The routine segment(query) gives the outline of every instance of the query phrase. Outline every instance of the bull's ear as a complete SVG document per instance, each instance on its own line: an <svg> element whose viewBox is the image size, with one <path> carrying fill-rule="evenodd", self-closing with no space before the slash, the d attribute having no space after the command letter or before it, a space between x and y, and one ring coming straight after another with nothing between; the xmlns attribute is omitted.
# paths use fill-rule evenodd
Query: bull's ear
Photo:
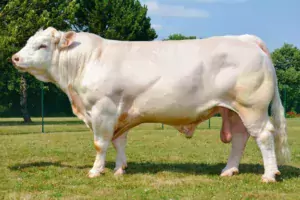
<svg viewBox="0 0 300 200"><path fill-rule="evenodd" d="M74 42L76 34L74 31L69 31L65 33L64 33L59 43L59 48L61 49L65 48L69 46Z"/></svg>

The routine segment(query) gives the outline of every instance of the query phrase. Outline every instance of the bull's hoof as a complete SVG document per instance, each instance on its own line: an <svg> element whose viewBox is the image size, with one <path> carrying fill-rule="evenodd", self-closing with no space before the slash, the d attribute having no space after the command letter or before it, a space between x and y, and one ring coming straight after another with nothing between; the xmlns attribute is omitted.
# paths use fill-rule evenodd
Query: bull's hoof
<svg viewBox="0 0 300 200"><path fill-rule="evenodd" d="M262 182L267 183L277 182L275 178L277 174L278 175L282 175L281 174L279 170L277 170L273 173L275 174L264 174L262 177Z"/></svg>
<svg viewBox="0 0 300 200"><path fill-rule="evenodd" d="M220 176L224 177L228 177L238 174L239 172L238 168L234 167L227 169L226 168L222 170L222 172Z"/></svg>
<svg viewBox="0 0 300 200"><path fill-rule="evenodd" d="M270 177L263 175L262 178L262 182L265 183L271 183L276 182L276 181L275 177Z"/></svg>
<svg viewBox="0 0 300 200"><path fill-rule="evenodd" d="M89 172L88 175L89 178L93 178L97 177L101 175L101 173L95 173Z"/></svg>
<svg viewBox="0 0 300 200"><path fill-rule="evenodd" d="M103 172L104 171L99 171L91 169L88 173L88 177L90 178L94 178L100 176Z"/></svg>
<svg viewBox="0 0 300 200"><path fill-rule="evenodd" d="M185 135L186 140L187 139L190 139L194 136L192 135Z"/></svg>
<svg viewBox="0 0 300 200"><path fill-rule="evenodd" d="M121 176L125 174L126 173L124 169L123 168L119 168L119 169L115 171L114 176Z"/></svg>

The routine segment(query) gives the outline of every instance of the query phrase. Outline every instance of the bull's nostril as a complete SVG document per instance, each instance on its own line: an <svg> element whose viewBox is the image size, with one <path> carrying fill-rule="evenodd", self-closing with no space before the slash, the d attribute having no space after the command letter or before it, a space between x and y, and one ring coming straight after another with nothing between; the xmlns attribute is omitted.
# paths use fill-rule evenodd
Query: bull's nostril
<svg viewBox="0 0 300 200"><path fill-rule="evenodd" d="M12 59L16 62L20 61L19 60L19 57L15 57Z"/></svg>

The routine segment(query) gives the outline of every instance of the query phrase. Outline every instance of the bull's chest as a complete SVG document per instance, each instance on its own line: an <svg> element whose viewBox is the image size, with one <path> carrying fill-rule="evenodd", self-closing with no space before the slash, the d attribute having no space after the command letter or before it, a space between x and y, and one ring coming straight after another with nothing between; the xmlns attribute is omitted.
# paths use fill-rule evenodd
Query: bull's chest
<svg viewBox="0 0 300 200"><path fill-rule="evenodd" d="M92 129L91 122L88 115L86 111L86 107L83 102L82 99L76 91L74 90L72 84L68 85L68 94L70 101L73 113L80 119L83 120L88 128Z"/></svg>

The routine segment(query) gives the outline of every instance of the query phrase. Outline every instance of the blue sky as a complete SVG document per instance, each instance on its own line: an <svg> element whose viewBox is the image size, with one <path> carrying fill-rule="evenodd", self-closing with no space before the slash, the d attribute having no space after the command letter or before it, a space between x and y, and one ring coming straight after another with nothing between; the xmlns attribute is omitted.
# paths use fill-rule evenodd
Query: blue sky
<svg viewBox="0 0 300 200"><path fill-rule="evenodd" d="M193 35L199 37L207 37L216 35L235 34L255 34L264 40L271 51L282 46L284 42L293 44L300 48L300 0L142 0L140 1L148 6L148 14L151 18L151 25L155 28L158 35L158 39L162 39L173 33L180 33L188 36Z"/></svg>

